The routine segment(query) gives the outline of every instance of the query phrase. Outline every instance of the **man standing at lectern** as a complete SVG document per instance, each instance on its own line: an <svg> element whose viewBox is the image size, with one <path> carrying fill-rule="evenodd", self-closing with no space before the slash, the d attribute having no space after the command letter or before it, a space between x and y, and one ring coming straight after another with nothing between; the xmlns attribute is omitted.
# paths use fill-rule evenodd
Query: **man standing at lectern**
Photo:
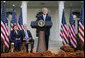
<svg viewBox="0 0 85 58"><path fill-rule="evenodd" d="M51 21L51 16L48 15L48 9L47 8L43 8L42 10L43 14L37 17L37 21L42 20L47 21ZM48 28L46 28L45 33L45 42L46 50L48 50L48 46L50 33L50 29Z"/></svg>

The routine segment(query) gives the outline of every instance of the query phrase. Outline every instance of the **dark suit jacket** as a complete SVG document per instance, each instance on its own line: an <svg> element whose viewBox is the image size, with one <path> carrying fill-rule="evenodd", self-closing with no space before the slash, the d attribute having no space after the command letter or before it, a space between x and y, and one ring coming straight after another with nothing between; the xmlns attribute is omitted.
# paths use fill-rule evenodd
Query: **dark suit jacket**
<svg viewBox="0 0 85 58"><path fill-rule="evenodd" d="M10 40L10 41L15 43L18 42L14 39L19 38L20 38L20 44L21 42L22 36L20 31L18 29L17 31L17 35L16 33L13 29L10 34L11 39Z"/></svg>
<svg viewBox="0 0 85 58"><path fill-rule="evenodd" d="M46 28L45 33L45 35L50 35L50 29L48 28ZM43 20L44 20L43 15L39 15L41 16L38 16L36 21L38 21L42 19ZM51 21L51 16L47 15L46 16L45 22L46 21Z"/></svg>
<svg viewBox="0 0 85 58"><path fill-rule="evenodd" d="M31 37L29 38L33 39L31 32L28 30L27 29L28 37ZM25 35L24 30L21 30L22 36L22 42L25 37Z"/></svg>

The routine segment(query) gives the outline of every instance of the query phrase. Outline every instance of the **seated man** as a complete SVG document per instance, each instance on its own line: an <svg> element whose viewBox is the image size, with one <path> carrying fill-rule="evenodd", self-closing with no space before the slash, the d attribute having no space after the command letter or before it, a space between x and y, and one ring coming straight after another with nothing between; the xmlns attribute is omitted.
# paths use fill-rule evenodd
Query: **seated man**
<svg viewBox="0 0 85 58"><path fill-rule="evenodd" d="M22 38L23 38L22 42L32 42L33 44L32 49L34 45L34 39L33 39L30 31L26 29L28 28L27 27L25 23L23 26L23 28L25 29L21 30L22 34ZM27 53L29 52L28 49L28 45L26 45L26 49Z"/></svg>

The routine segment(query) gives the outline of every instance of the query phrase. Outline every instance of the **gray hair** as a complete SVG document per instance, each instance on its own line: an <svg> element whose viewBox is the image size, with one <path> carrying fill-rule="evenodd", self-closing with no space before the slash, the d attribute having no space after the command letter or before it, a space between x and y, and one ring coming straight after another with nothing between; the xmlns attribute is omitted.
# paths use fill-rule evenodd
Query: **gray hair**
<svg viewBox="0 0 85 58"><path fill-rule="evenodd" d="M43 12L45 10L47 10L48 13L48 9L47 8L43 8L42 11Z"/></svg>
<svg viewBox="0 0 85 58"><path fill-rule="evenodd" d="M27 24L23 24L23 26L27 26Z"/></svg>

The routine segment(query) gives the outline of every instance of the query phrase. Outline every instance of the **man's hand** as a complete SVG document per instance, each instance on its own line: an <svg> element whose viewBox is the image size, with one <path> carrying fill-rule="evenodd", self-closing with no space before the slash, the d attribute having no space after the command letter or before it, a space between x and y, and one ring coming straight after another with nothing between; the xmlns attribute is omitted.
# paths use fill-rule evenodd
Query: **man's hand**
<svg viewBox="0 0 85 58"><path fill-rule="evenodd" d="M25 38L22 40L27 40Z"/></svg>
<svg viewBox="0 0 85 58"><path fill-rule="evenodd" d="M29 41L31 38L28 39L28 40Z"/></svg>

